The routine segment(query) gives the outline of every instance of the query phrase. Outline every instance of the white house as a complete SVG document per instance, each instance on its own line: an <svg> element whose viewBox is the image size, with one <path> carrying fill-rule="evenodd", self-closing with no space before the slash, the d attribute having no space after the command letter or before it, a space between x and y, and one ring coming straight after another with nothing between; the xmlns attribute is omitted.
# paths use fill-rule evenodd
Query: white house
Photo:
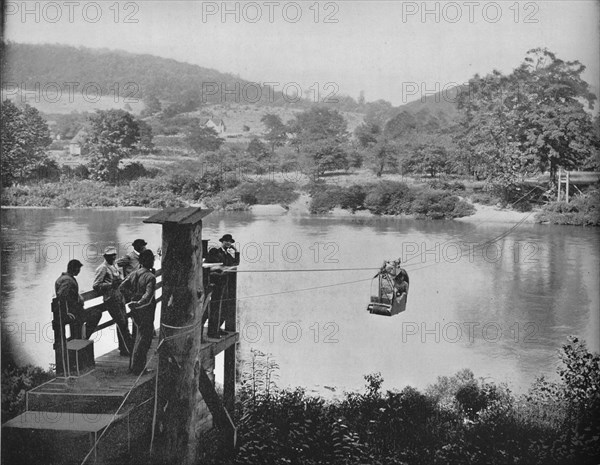
<svg viewBox="0 0 600 465"><path fill-rule="evenodd" d="M81 155L82 147L85 142L87 138L87 133L84 128L81 128L69 143L69 155Z"/></svg>
<svg viewBox="0 0 600 465"><path fill-rule="evenodd" d="M205 118L200 121L201 127L211 128L215 130L218 134L222 134L226 132L226 127L223 119L219 118L214 118Z"/></svg>

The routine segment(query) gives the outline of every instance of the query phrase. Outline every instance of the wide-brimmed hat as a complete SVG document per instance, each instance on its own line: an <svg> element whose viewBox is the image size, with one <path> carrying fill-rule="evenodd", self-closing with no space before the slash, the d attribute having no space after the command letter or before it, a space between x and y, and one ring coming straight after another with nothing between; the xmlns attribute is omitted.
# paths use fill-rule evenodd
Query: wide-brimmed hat
<svg viewBox="0 0 600 465"><path fill-rule="evenodd" d="M231 234L225 234L218 240L221 242L227 241L228 242L234 243L235 241L232 236Z"/></svg>
<svg viewBox="0 0 600 465"><path fill-rule="evenodd" d="M117 249L113 246L109 246L105 248L103 255L106 256L113 255L117 255Z"/></svg>
<svg viewBox="0 0 600 465"><path fill-rule="evenodd" d="M139 245L140 246L146 246L147 244L147 242L145 240L141 239L137 239L133 241L132 246L135 247Z"/></svg>

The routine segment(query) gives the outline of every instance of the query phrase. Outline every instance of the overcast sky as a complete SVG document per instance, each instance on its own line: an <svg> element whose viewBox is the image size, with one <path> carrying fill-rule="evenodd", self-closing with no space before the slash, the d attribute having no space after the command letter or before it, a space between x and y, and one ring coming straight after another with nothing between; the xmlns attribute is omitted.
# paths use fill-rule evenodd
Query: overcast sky
<svg viewBox="0 0 600 465"><path fill-rule="evenodd" d="M597 1L547 1L525 2L503 1L414 2L394 1L344 1L334 2L203 2L199 1L73 2L6 2L7 21L4 38L18 42L37 43L56 43L152 54L236 74L245 79L257 82L297 82L304 91L319 88L322 96L335 89L327 82L334 82L341 92L357 98L362 89L368 101L383 98L398 105L439 88L465 82L476 73L485 74L496 68L508 73L522 62L527 49L546 46L564 60L579 60L588 67L584 77L598 93L600 47L599 42L600 7Z"/></svg>

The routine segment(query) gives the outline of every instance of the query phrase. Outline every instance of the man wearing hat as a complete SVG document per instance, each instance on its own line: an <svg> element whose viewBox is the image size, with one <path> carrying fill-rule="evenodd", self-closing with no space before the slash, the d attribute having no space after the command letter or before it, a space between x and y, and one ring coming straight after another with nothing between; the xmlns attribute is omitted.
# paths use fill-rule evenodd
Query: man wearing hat
<svg viewBox="0 0 600 465"><path fill-rule="evenodd" d="M219 268L211 268L210 278L211 284L214 284L213 295L210 306L210 313L207 336L211 338L219 338L221 332L220 328L232 303L224 300L226 297L229 275ZM231 234L224 234L219 240L222 246L218 248L213 248L209 250L205 261L207 263L221 264L225 267L236 266L240 264L240 255L233 246L234 240ZM203 320L209 317L203 315Z"/></svg>
<svg viewBox="0 0 600 465"><path fill-rule="evenodd" d="M123 269L123 273L125 278L134 271L138 269L140 265L139 262L139 256L142 251L146 249L147 242L143 239L135 239L132 244L134 250L128 254L116 261L117 266Z"/></svg>
<svg viewBox="0 0 600 465"><path fill-rule="evenodd" d="M79 292L78 282L75 278L80 272L82 265L80 261L73 259L68 262L67 267L67 271L62 273L55 283L55 291L58 302L60 313L65 324L69 322L71 330L71 337L75 339L82 339L82 326L85 321L87 328L87 339L98 324L102 314L96 313L85 312L84 307L84 301Z"/></svg>
<svg viewBox="0 0 600 465"><path fill-rule="evenodd" d="M225 266L235 266L239 265L239 254L233 245L235 242L231 234L224 234L219 240L221 243L221 247L217 248L212 248L208 251L208 255L206 258L206 263L219 263Z"/></svg>
<svg viewBox="0 0 600 465"><path fill-rule="evenodd" d="M93 289L102 295L105 308L109 313L117 326L118 343L120 354L124 356L129 356L133 348L133 342L128 327L123 298L118 288L122 281L118 268L115 266L115 262L117 251L115 247L109 246L104 251L104 261L96 270L93 285Z"/></svg>

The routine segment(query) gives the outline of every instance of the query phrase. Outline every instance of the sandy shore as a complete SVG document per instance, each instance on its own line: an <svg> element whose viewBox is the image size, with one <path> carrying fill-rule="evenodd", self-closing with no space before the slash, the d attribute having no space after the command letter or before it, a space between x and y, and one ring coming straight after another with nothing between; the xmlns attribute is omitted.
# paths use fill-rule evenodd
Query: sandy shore
<svg viewBox="0 0 600 465"><path fill-rule="evenodd" d="M525 212L503 209L493 206L477 204L473 204L476 209L476 213L470 216L455 219L455 221L471 222L476 223L517 223L521 221L525 223L534 223L535 215L538 211Z"/></svg>

